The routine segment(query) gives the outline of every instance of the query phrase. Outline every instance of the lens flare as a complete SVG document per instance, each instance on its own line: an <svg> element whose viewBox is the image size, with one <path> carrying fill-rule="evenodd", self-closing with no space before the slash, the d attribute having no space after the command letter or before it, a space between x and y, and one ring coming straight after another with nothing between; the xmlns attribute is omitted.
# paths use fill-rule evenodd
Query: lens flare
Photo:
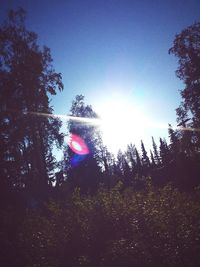
<svg viewBox="0 0 200 267"><path fill-rule="evenodd" d="M83 155L75 154L70 160L70 165L73 167L75 167L79 165L81 161L82 162L87 156L88 155Z"/></svg>
<svg viewBox="0 0 200 267"><path fill-rule="evenodd" d="M73 134L71 133L68 138L67 143L69 147L70 147L73 152L79 155L85 155L89 154L89 150L88 147L82 138L75 134Z"/></svg>

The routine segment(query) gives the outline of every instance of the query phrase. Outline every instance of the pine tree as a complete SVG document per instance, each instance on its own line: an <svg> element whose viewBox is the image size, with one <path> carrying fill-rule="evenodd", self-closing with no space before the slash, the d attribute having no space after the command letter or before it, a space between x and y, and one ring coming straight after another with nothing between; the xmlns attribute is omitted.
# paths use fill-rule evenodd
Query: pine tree
<svg viewBox="0 0 200 267"><path fill-rule="evenodd" d="M98 151L97 158L98 166L100 166L102 174L102 182L107 188L111 188L113 185L113 179L112 179L115 173L115 166L114 156L110 153L105 145L104 145L101 137L99 137L101 141L100 142L100 147L98 147Z"/></svg>
<svg viewBox="0 0 200 267"><path fill-rule="evenodd" d="M131 175L130 166L128 164L125 154L120 150L119 149L117 156L117 161L118 175L121 179L123 182L125 186L127 186L131 185Z"/></svg>
<svg viewBox="0 0 200 267"><path fill-rule="evenodd" d="M152 144L153 148L154 158L156 165L159 165L160 163L160 159L159 154L157 148L157 146L153 137L152 138Z"/></svg>
<svg viewBox="0 0 200 267"><path fill-rule="evenodd" d="M142 140L141 139L141 144L142 158L142 164L145 169L149 167L150 165L149 157L148 156Z"/></svg>
<svg viewBox="0 0 200 267"><path fill-rule="evenodd" d="M135 149L136 149L134 145L132 144L131 144L127 146L126 156L129 163L131 167L131 172L133 173L135 172L136 162L136 153Z"/></svg>
<svg viewBox="0 0 200 267"><path fill-rule="evenodd" d="M169 135L170 141L169 149L170 147L171 157L174 159L176 159L178 156L180 148L179 138L178 137L178 131L175 131L172 127L170 123L169 126L168 131Z"/></svg>
<svg viewBox="0 0 200 267"><path fill-rule="evenodd" d="M170 156L170 152L169 148L165 139L160 138L160 156L162 164L165 165L169 164L171 158Z"/></svg>
<svg viewBox="0 0 200 267"><path fill-rule="evenodd" d="M151 166L154 167L156 166L154 158L152 151L153 150L150 150L151 162Z"/></svg>
<svg viewBox="0 0 200 267"><path fill-rule="evenodd" d="M135 147L136 162L136 166L135 170L136 168L136 173L139 175L143 174L142 173L142 165L140 156L138 151Z"/></svg>

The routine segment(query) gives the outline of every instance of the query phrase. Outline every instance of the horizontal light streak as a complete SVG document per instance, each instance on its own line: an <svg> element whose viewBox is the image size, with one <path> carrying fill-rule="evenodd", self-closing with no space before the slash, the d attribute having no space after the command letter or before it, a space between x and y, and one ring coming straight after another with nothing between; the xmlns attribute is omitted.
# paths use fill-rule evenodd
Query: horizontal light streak
<svg viewBox="0 0 200 267"><path fill-rule="evenodd" d="M81 117L66 115L58 114L54 114L38 112L23 112L24 115L33 115L49 117L54 118L58 118L62 120L69 121L69 120L96 125L101 125L105 122L102 119L98 118L89 118ZM142 128L153 128L164 129L168 129L170 128L174 130L187 131L195 131L200 132L200 128L185 127L177 126L170 126L166 124L156 123L151 123L147 122L141 127L135 127L139 129ZM9 110L10 111L16 112L17 111ZM120 125L120 122L119 123Z"/></svg>

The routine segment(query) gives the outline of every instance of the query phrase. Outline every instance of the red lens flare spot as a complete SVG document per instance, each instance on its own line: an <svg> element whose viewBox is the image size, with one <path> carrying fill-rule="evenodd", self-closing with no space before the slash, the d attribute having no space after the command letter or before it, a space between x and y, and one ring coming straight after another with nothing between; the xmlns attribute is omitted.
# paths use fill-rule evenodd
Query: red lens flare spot
<svg viewBox="0 0 200 267"><path fill-rule="evenodd" d="M73 152L80 155L84 155L89 153L89 150L86 144L82 138L77 135L73 134L70 134L68 139L67 143Z"/></svg>

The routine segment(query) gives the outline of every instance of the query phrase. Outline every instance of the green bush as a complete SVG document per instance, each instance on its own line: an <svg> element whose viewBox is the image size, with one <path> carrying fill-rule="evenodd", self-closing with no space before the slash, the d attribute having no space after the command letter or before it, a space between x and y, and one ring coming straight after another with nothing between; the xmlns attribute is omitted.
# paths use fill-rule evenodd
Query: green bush
<svg viewBox="0 0 200 267"><path fill-rule="evenodd" d="M39 212L28 211L22 226L20 236L20 245L22 249L26 265L31 267L48 266L56 267L65 266L151 266L200 266L200 205L199 191L193 193L193 195L181 192L171 186L170 184L161 189L154 188L149 181L146 186L145 190L138 192L130 188L122 192L122 185L119 184L111 190L107 190L102 187L94 196L85 195L81 195L78 188L69 196L67 196L65 201L52 200L47 203L45 207Z"/></svg>

